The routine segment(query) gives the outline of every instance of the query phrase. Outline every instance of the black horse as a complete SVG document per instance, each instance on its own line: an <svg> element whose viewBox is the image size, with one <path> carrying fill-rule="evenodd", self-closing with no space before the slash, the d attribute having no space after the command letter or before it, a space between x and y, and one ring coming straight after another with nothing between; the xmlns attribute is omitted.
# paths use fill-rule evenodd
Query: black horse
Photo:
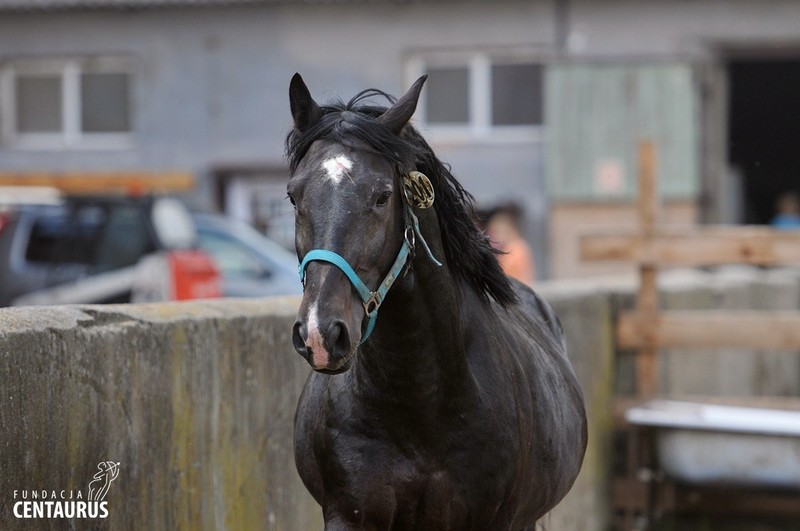
<svg viewBox="0 0 800 531"><path fill-rule="evenodd" d="M538 519L559 502L572 486L581 466L587 439L586 422L581 390L566 355L561 325L550 307L530 289L505 277L487 238L473 224L471 198L409 122L426 77L420 78L399 101L375 89L361 92L349 102L318 106L297 73L289 86L294 127L286 140L291 173L287 192L296 212L296 244L306 291L292 332L295 349L314 367L299 402L295 420L295 458L302 481L322 507L326 530L531 530ZM372 97L386 97L390 108L367 103Z"/></svg>

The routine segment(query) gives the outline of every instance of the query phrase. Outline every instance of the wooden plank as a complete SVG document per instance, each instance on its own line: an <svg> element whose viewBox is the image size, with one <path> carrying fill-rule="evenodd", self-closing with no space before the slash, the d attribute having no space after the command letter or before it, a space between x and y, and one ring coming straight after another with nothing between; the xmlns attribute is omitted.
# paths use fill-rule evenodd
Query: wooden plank
<svg viewBox="0 0 800 531"><path fill-rule="evenodd" d="M639 189L637 202L638 218L640 229L645 236L652 234L655 230L659 207L656 171L656 161L655 148L652 142L644 141L639 144L638 151L638 185Z"/></svg>
<svg viewBox="0 0 800 531"><path fill-rule="evenodd" d="M191 190L194 186L194 176L188 172L108 171L110 172L0 172L0 186L39 186L56 188L67 194L90 194L113 193L142 194L156 192L183 192Z"/></svg>
<svg viewBox="0 0 800 531"><path fill-rule="evenodd" d="M629 312L620 314L616 332L618 345L623 348L639 348L650 345L665 348L727 348L773 350L789 351L800 350L800 311L748 311L682 310L661 312L653 319L651 315ZM648 338L645 334L649 327L653 336Z"/></svg>
<svg viewBox="0 0 800 531"><path fill-rule="evenodd" d="M657 347L654 341L654 325L658 307L657 267L655 262L649 261L640 264L640 283L637 295L637 309L640 316L647 317L640 320L643 341L636 358L636 392L643 397L650 397L658 393L659 368ZM655 148L652 142L641 142L638 148L638 184L639 192L637 204L639 226L645 243L649 242L655 230L659 207L656 172L656 159Z"/></svg>
<svg viewBox="0 0 800 531"><path fill-rule="evenodd" d="M611 495L615 510L642 514L646 513L650 505L650 490L647 485L634 477L612 478L612 491Z"/></svg>
<svg viewBox="0 0 800 531"><path fill-rule="evenodd" d="M631 261L641 263L656 263L662 266L684 266L688 267L737 263L770 266L794 264L800 263L800 231L777 231L764 227L739 227L735 228L711 227L657 229L650 238L641 233L613 234L587 234L580 237L580 252L582 260L598 260Z"/></svg>
<svg viewBox="0 0 800 531"><path fill-rule="evenodd" d="M734 489L728 488L698 487L686 487L677 491L676 508L679 512L690 513L734 515L775 515L800 517L800 490L795 489L779 490L771 490L741 487Z"/></svg>
<svg viewBox="0 0 800 531"><path fill-rule="evenodd" d="M655 265L641 265L640 270L640 285L637 297L637 307L639 318L639 329L641 341L636 359L636 385L637 393L643 397L651 397L658 393L659 368L656 338L656 326L658 311L657 272Z"/></svg>

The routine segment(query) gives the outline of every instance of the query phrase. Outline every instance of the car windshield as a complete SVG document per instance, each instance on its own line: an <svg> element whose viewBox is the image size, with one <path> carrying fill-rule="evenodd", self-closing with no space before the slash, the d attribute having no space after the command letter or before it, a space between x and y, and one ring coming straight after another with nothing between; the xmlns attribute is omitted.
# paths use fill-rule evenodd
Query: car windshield
<svg viewBox="0 0 800 531"><path fill-rule="evenodd" d="M261 278L270 276L271 272L267 270L265 265L253 251L238 241L227 235L218 232L200 231L199 236L199 246L211 255L217 266L224 275L234 275Z"/></svg>
<svg viewBox="0 0 800 531"><path fill-rule="evenodd" d="M76 204L66 208L47 212L37 217L33 225L25 255L27 261L52 264L83 264L98 272L111 270L135 264L142 256L154 250L152 239L149 234L143 210L135 205L123 204L104 205L90 204Z"/></svg>

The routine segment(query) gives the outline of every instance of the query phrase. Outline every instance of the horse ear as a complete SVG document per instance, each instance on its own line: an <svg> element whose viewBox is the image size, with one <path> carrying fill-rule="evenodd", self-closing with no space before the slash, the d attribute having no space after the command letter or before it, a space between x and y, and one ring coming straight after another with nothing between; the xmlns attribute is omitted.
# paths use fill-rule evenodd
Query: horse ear
<svg viewBox="0 0 800 531"><path fill-rule="evenodd" d="M383 124L396 134L400 133L415 111L422 87L427 78L427 74L420 77L404 95L392 106L383 114L376 119Z"/></svg>
<svg viewBox="0 0 800 531"><path fill-rule="evenodd" d="M290 102L290 106L295 128L302 132L315 124L322 117L322 111L318 105L311 96L310 92L299 73L295 73L291 80L289 90Z"/></svg>

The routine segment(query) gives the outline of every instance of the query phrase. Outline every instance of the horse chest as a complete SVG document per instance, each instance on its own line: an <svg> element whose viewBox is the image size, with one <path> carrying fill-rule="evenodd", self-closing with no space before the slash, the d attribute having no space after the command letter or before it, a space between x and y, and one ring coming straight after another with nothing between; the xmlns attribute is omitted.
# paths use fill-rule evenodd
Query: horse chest
<svg viewBox="0 0 800 531"><path fill-rule="evenodd" d="M469 502L450 473L445 470L431 470L429 464L419 459L410 459L391 452L383 452L380 456L360 467L355 467L340 477L348 487L329 498L327 510L340 514L342 519L348 521L348 528L361 529L412 530L416 529L455 530L469 529Z"/></svg>
<svg viewBox="0 0 800 531"><path fill-rule="evenodd" d="M476 448L471 447L468 440L449 442L432 440L425 444L392 443L392 435L366 435L341 426L334 434L318 434L316 451L325 492L323 497L326 514L336 513L349 523L343 528L409 530L415 529L452 530L486 529L489 524L505 518L499 512L507 481L507 469L497 460L496 449L483 444Z"/></svg>

